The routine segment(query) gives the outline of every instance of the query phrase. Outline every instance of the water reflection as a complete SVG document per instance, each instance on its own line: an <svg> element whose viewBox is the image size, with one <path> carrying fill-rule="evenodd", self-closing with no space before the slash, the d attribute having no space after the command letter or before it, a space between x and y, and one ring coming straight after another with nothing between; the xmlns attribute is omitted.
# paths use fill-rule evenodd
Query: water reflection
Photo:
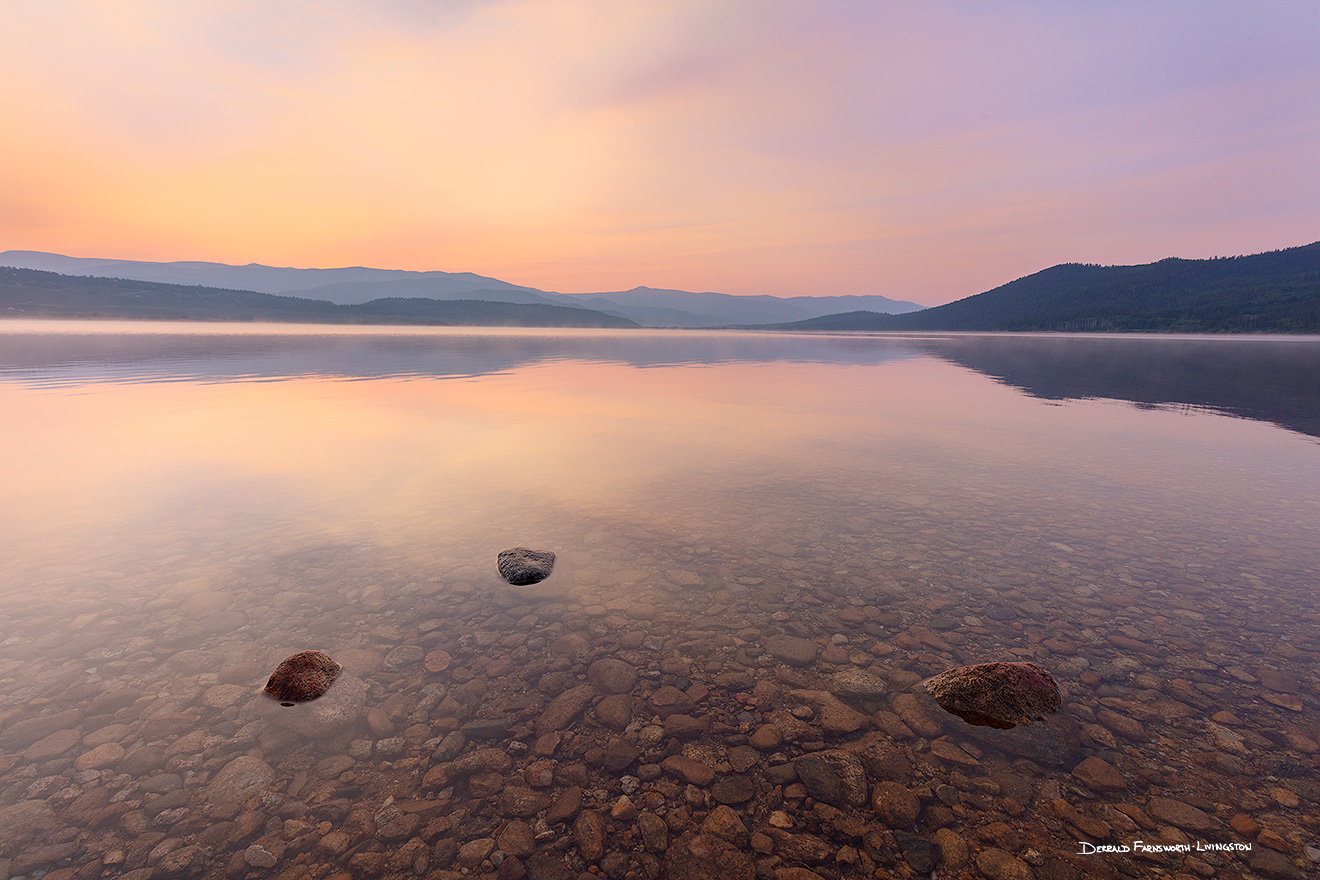
<svg viewBox="0 0 1320 880"><path fill-rule="evenodd" d="M1131 338L1068 336L950 336L924 341L922 350L985 374L1032 395L1051 400L1105 398L1163 407L1200 407L1240 417L1270 422L1295 431L1320 437L1320 338Z"/></svg>
<svg viewBox="0 0 1320 880"><path fill-rule="evenodd" d="M109 324L101 322L0 322L0 380L53 387L109 382L217 382L274 380L316 376L345 379L476 377L562 360L615 363L639 367L749 363L873 364L932 355L979 372L1036 397L1053 400L1114 399L1145 406L1201 408L1320 436L1320 339L1300 337L1261 338L1050 335L813 335L648 331L559 331L484 329L290 328L279 325L237 326Z"/></svg>
<svg viewBox="0 0 1320 880"><path fill-rule="evenodd" d="M73 385L95 382L218 381L277 379L313 376L351 379L469 377L487 375L560 360L618 363L639 367L734 363L801 362L863 364L920 356L920 351L904 340L712 332L700 333L443 329L374 331L290 329L279 325L235 326L214 330L202 325L178 325L143 329L141 325L54 325L50 322L0 322L0 378L38 385Z"/></svg>
<svg viewBox="0 0 1320 880"><path fill-rule="evenodd" d="M1319 583L1320 447L1297 434L1196 407L1175 413L1092 398L1061 407L986 375L1022 376L1062 397L1091 396L1081 355L991 339L749 336L745 334L184 333L86 333L0 336L0 494L0 875L55 878L466 877L748 877L796 867L841 880L895 876L1140 877L1148 866L1185 876L1290 876L1317 829L1309 806L1320 796ZM994 660L1035 661L1056 677L1064 702L1052 720L1004 731L970 726L920 700L919 681L952 666ZM283 709L260 692L281 659L310 648L327 652L344 672L318 701ZM1077 840L1119 844L1133 840L1251 844L1254 850L1124 861L1077 854ZM535 588L510 588L496 573L497 552L518 545L556 550L555 574ZM1147 396L1117 382L1096 386L1121 401ZM1202 393L1182 382L1158 402ZM1036 362L1073 377L1053 385Z"/></svg>

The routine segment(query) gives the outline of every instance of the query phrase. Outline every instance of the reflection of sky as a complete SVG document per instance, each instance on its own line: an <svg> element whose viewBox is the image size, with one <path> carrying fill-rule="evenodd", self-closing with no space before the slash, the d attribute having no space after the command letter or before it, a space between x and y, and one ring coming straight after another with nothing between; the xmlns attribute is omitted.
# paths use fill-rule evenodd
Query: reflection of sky
<svg viewBox="0 0 1320 880"><path fill-rule="evenodd" d="M73 575L87 587L82 608L126 595L139 604L176 590L179 582L226 584L247 579L261 593L281 594L288 578L305 590L303 562L272 572L270 560L313 548L335 547L325 574L336 590L452 578L454 570L486 573L497 550L521 544L588 551L639 582L690 554L740 560L711 579L768 571L796 579L797 558L765 555L782 542L823 548L822 570L873 571L874 554L917 552L959 569L974 584L1021 553L1048 567L1052 541L1082 548L1101 566L1115 547L1140 570L1195 568L1211 547L1221 560L1242 558L1289 602L1320 563L1312 526L1320 512L1320 446L1265 424L1200 412L1178 413L1094 400L1059 407L937 356L874 357L877 350L912 354L914 340L848 338L832 361L830 338L746 337L812 357L766 357L739 347L739 334L520 334L463 334L502 347L496 371L461 370L445 382L405 373L344 382L345 372L289 376L273 381L185 380L166 362L174 381L116 381L55 387L25 380L0 382L0 598L60 620L62 596L24 586ZM599 341L643 343L650 338L681 346L628 358ZM354 548L396 548L386 575L357 561ZM529 361L517 349L562 341ZM702 339L731 347L697 357Z"/></svg>
<svg viewBox="0 0 1320 880"><path fill-rule="evenodd" d="M846 348L851 360L711 360L644 369L616 357L541 360L444 382L394 375L358 383L310 374L269 382L117 382L59 389L26 382L0 382L0 408L7 416L0 451L5 499L3 525L11 540L32 528L114 527L178 507L184 517L230 516L236 504L250 520L329 522L353 531L415 527L419 511L426 528L462 530L543 517L547 503L580 512L624 510L627 519L678 497L706 496L712 517L744 489L853 476L886 499L915 494L933 497L962 485L995 492L1036 480L1077 482L1107 494L1116 486L1168 485L1182 492L1191 467L1222 469L1228 455L1249 462L1271 450L1290 449L1286 434L1209 415L1187 416L1096 404L1055 407L929 356L867 361ZM1171 460L1186 453L1189 461L1160 476Z"/></svg>

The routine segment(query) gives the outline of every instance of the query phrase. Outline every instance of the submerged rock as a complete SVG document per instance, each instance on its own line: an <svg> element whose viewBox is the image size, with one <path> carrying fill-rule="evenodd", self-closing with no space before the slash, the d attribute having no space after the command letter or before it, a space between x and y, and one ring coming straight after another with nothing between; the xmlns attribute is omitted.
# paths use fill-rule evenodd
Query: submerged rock
<svg viewBox="0 0 1320 880"><path fill-rule="evenodd" d="M755 880L756 871L752 860L735 845L720 837L704 833L690 833L682 836L666 850L663 863L663 875L674 880L705 880L712 877L718 877L727 880Z"/></svg>
<svg viewBox="0 0 1320 880"><path fill-rule="evenodd" d="M206 800L212 803L240 803L267 790L275 780L275 771L261 759L247 755L240 755L227 763L212 779L206 790Z"/></svg>
<svg viewBox="0 0 1320 880"><path fill-rule="evenodd" d="M269 679L264 691L285 706L316 699L326 693L339 675L343 667L322 651L309 650L292 655L280 663Z"/></svg>
<svg viewBox="0 0 1320 880"><path fill-rule="evenodd" d="M1043 718L1059 709L1061 698L1057 685L1050 673L1031 662L992 662L955 668L936 675L925 683L925 689L943 709L962 718L969 724L1005 729Z"/></svg>
<svg viewBox="0 0 1320 880"><path fill-rule="evenodd" d="M292 709L280 709L272 706L269 711L269 718L282 727L308 738L328 738L336 735L358 723L365 713L368 689L366 683L353 675L344 673L324 697L306 705L299 705Z"/></svg>
<svg viewBox="0 0 1320 880"><path fill-rule="evenodd" d="M810 665L815 661L818 653L816 644L807 639L781 634L774 634L764 639L763 645L765 650L777 659L792 666L803 667Z"/></svg>
<svg viewBox="0 0 1320 880"><path fill-rule="evenodd" d="M539 583L551 575L556 557L554 551L541 551L518 547L501 551L497 558L497 568L502 578L508 583L515 586L523 586Z"/></svg>

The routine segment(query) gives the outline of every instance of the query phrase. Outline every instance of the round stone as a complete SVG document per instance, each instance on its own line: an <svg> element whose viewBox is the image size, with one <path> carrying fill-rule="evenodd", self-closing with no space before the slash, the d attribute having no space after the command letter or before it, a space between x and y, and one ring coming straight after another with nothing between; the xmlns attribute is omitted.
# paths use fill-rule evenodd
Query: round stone
<svg viewBox="0 0 1320 880"><path fill-rule="evenodd" d="M523 586L539 583L551 575L555 561L555 553L551 551L542 551L519 547L501 551L497 558L497 569L501 577L508 583L515 586Z"/></svg>
<svg viewBox="0 0 1320 880"><path fill-rule="evenodd" d="M592 663L588 669L588 679L595 688L603 694L612 695L625 694L631 691L638 679L638 673L632 665L624 661L613 658L601 658Z"/></svg>
<svg viewBox="0 0 1320 880"><path fill-rule="evenodd" d="M721 804L739 804L750 800L755 796L757 791L756 786L752 779L744 775L730 775L718 781L712 786L711 793L712 797Z"/></svg>
<svg viewBox="0 0 1320 880"><path fill-rule="evenodd" d="M266 685L265 692L284 705L313 700L324 695L341 672L342 667L327 654L321 651L309 650L292 655L279 664Z"/></svg>
<svg viewBox="0 0 1320 880"><path fill-rule="evenodd" d="M925 688L943 709L962 718L970 724L1006 729L1043 718L1046 714L1056 712L1061 704L1061 697L1056 683L1048 671L1031 662L994 662L955 668L936 675L925 683Z"/></svg>

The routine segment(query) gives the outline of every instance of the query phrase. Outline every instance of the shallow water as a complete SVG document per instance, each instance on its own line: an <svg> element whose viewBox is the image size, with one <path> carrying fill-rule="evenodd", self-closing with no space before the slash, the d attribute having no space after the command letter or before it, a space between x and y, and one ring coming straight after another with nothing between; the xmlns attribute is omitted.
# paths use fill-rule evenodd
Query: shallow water
<svg viewBox="0 0 1320 880"><path fill-rule="evenodd" d="M1320 339L794 336L725 333L421 330L0 323L0 602L0 871L16 876L483 876L694 876L807 866L823 877L938 876L1281 876L1312 869L1318 819L1320 587ZM919 680L953 666L991 660L1031 660L1052 671L1064 698L1057 717L996 739L917 699ZM276 706L257 693L281 658L310 647L330 652L366 698L336 719ZM868 791L892 782L915 797L916 813L852 802L793 769L805 754L860 755ZM606 691L585 674L602 657L635 667L631 720L612 730L599 704L548 730L547 707L577 686L597 704ZM556 572L543 585L516 591L498 581L495 554L515 545L556 550ZM826 699L836 674L851 667L884 682L885 694ZM796 666L765 648L775 633L813 642L816 659ZM663 685L685 690L684 723L661 724ZM1086 852L1137 841L1193 848L1189 853ZM703 825L724 844L706 862L690 845ZM693 782L665 758L678 754L715 771ZM748 738L768 724L785 737L781 745L749 749ZM576 785L584 800L565 822L555 810ZM1212 844L1250 845L1250 851L1197 852ZM745 828L729 830L723 800Z"/></svg>

